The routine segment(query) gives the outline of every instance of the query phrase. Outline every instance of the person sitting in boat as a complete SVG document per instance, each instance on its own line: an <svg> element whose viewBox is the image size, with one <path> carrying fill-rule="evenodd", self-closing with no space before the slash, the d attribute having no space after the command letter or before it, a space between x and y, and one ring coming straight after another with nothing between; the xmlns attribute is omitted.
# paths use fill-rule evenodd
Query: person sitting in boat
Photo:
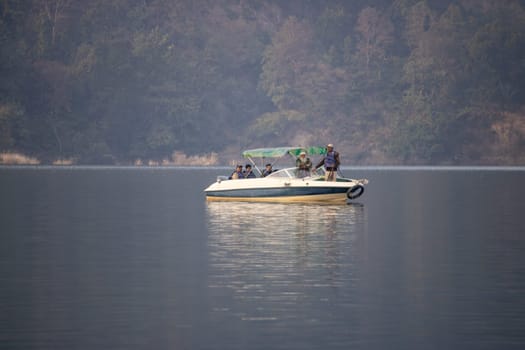
<svg viewBox="0 0 525 350"><path fill-rule="evenodd" d="M245 169L245 171L243 173L243 178L256 178L255 174L252 172L252 168L250 164L246 164Z"/></svg>
<svg viewBox="0 0 525 350"><path fill-rule="evenodd" d="M310 159L311 158L306 157L306 153L305 151L301 151L299 156L296 161L297 173L297 177L302 178L310 175L310 172L312 167L312 163Z"/></svg>
<svg viewBox="0 0 525 350"><path fill-rule="evenodd" d="M229 179L240 179L244 177L244 175L242 169L242 165L237 165L236 169L234 171L230 176Z"/></svg>
<svg viewBox="0 0 525 350"><path fill-rule="evenodd" d="M327 153L315 167L314 170L315 172L320 166L324 165L326 171L325 180L328 181L336 181L336 176L338 167L340 164L339 153L334 150L333 144L327 144Z"/></svg>
<svg viewBox="0 0 525 350"><path fill-rule="evenodd" d="M266 177L267 176L273 172L272 166L269 162L267 165L266 163L265 169L262 174L262 177Z"/></svg>

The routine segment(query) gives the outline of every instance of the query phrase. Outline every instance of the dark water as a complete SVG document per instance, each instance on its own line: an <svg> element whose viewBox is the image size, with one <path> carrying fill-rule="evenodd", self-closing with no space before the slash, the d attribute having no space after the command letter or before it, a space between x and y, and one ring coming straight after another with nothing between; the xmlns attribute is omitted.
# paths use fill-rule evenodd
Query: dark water
<svg viewBox="0 0 525 350"><path fill-rule="evenodd" d="M206 203L201 190L225 169L26 168L0 168L0 349L524 349L525 341L525 169L348 169L345 175L371 180L363 197L350 205Z"/></svg>

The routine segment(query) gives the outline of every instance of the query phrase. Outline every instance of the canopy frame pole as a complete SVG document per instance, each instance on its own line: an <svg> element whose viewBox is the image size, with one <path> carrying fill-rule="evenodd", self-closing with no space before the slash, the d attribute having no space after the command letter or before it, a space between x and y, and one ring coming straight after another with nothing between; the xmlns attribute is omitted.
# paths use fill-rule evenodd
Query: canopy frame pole
<svg viewBox="0 0 525 350"><path fill-rule="evenodd" d="M257 165L250 156L247 156L248 160L252 163L253 167L256 169L260 176L262 176L262 172L258 167Z"/></svg>

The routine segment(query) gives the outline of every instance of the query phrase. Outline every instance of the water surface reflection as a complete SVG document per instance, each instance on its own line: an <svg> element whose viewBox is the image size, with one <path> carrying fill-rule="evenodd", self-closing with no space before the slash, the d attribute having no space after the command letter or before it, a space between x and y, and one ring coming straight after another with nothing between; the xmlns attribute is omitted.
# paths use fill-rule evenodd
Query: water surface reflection
<svg viewBox="0 0 525 350"><path fill-rule="evenodd" d="M234 320L276 322L271 334L279 334L278 325L284 321L288 330L293 327L320 322L336 323L339 312L334 310L354 307L355 300L352 296L357 278L355 268L357 260L362 259L366 237L364 228L366 224L366 211L363 205L356 204L344 206L337 205L209 202L207 208L209 229L210 275L210 289L213 295L213 309L222 320L226 313Z"/></svg>

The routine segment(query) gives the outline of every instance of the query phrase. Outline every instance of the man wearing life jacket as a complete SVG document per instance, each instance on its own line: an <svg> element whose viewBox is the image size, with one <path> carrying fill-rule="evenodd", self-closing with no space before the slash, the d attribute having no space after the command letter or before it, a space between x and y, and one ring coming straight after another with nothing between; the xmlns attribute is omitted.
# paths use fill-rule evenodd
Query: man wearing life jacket
<svg viewBox="0 0 525 350"><path fill-rule="evenodd" d="M336 181L336 177L338 166L340 165L339 154L338 152L334 151L334 147L333 144L327 144L327 153L316 166L314 169L314 172L318 168L324 165L326 171L325 180L328 181Z"/></svg>

